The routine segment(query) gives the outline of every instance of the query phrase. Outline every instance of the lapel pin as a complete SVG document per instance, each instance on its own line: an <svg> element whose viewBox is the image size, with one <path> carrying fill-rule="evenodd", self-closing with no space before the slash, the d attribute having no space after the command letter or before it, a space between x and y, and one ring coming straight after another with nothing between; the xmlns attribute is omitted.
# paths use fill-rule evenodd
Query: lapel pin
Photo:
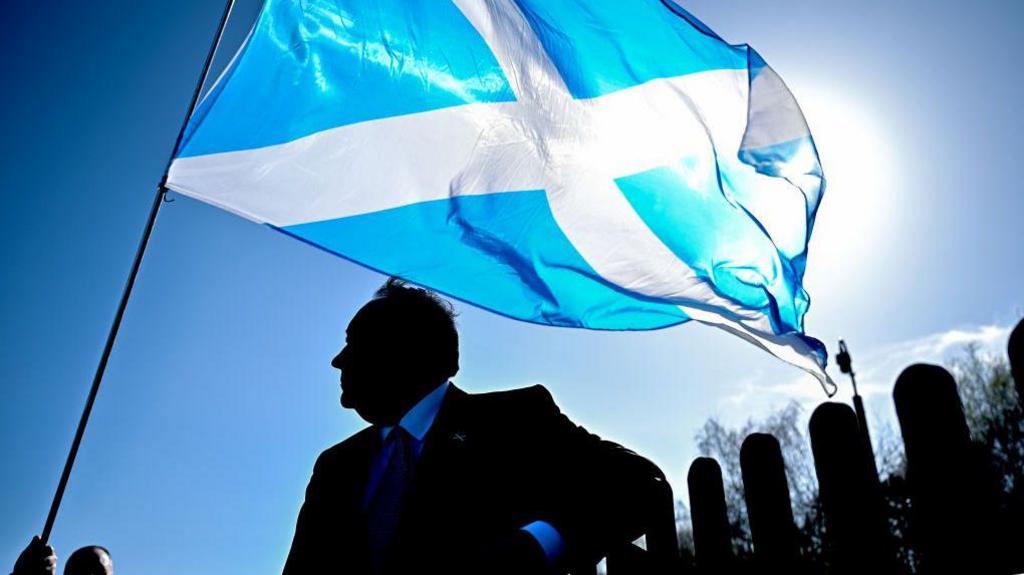
<svg viewBox="0 0 1024 575"><path fill-rule="evenodd" d="M465 442L466 440L466 435L462 433L456 432L452 434L452 439L455 441L461 442Z"/></svg>

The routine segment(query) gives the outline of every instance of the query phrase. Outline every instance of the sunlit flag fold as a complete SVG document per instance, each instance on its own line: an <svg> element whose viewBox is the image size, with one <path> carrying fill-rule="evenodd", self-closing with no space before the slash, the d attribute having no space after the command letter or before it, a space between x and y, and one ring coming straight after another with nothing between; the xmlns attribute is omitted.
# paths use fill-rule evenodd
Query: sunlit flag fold
<svg viewBox="0 0 1024 575"><path fill-rule="evenodd" d="M721 327L816 375L827 386L825 346L802 332L809 299L802 286L809 236L824 184L817 153L801 111L781 80L749 46L728 44L674 3L658 0L267 0L249 37L193 115L169 173L168 188L231 211L376 270L401 277L506 316L541 324L615 330L658 329L691 320Z"/></svg>

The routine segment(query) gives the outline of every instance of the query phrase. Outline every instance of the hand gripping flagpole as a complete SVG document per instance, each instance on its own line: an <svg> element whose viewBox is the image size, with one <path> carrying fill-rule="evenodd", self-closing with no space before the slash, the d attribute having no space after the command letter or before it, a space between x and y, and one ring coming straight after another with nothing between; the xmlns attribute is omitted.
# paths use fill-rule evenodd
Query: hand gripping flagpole
<svg viewBox="0 0 1024 575"><path fill-rule="evenodd" d="M216 35L207 54L201 74L198 80L187 112L180 128L155 196L142 237L139 242L126 284L103 350L78 426L41 535L41 540L45 544L49 539L92 409L133 287L161 205L164 201L167 190L165 185L169 169L183 137L187 124L196 106L208 76L212 62L220 43L235 0L227 0L219 24Z"/></svg>

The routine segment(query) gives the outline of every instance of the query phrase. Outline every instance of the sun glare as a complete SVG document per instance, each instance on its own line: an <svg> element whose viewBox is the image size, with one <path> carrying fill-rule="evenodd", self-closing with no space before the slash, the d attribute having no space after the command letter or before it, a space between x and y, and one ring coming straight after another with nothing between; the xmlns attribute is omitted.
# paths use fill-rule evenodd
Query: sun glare
<svg viewBox="0 0 1024 575"><path fill-rule="evenodd" d="M814 275L816 266L822 271L832 270L838 261L852 273L858 264L867 261L894 238L890 232L899 214L900 200L898 174L891 167L893 155L890 142L886 141L880 119L866 107L859 105L853 98L828 91L811 89L801 91L799 98L817 146L827 183L825 194L819 210L809 250L809 280L825 291L832 291L835 282L849 281L849 277L839 277L832 273Z"/></svg>

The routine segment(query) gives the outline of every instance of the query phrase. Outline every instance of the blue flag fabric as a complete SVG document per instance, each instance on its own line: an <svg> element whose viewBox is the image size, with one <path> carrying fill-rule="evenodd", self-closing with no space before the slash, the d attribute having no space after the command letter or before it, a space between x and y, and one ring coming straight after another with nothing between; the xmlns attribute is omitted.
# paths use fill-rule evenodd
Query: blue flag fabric
<svg viewBox="0 0 1024 575"><path fill-rule="evenodd" d="M824 345L803 333L809 300L802 284L811 229L824 184L815 146L799 107L779 76L747 45L730 45L670 0L267 0L249 37L192 116L168 176L168 188L231 211L383 273L396 275L506 316L535 323L596 329L635 330L665 328L691 319L723 328L814 374L829 389Z"/></svg>

